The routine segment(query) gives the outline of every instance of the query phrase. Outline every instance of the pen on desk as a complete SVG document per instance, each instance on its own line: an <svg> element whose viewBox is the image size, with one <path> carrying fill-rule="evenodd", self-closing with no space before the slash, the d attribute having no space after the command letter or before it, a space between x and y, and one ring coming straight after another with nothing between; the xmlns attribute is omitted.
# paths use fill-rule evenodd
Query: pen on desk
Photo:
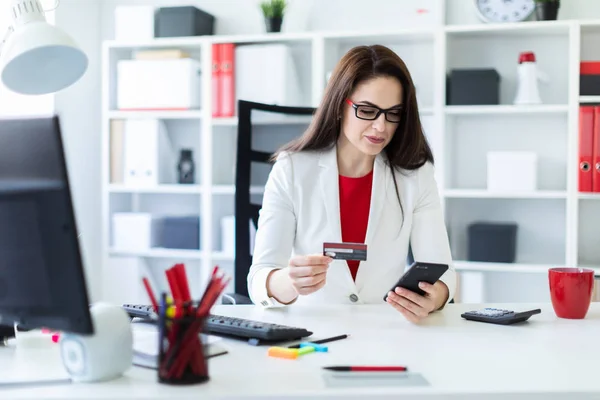
<svg viewBox="0 0 600 400"><path fill-rule="evenodd" d="M407 367L401 366L332 366L330 367L324 367L324 369L333 371L356 372L402 372L407 371Z"/></svg>
<svg viewBox="0 0 600 400"><path fill-rule="evenodd" d="M340 335L332 337L319 340L309 340L309 342L317 344L322 344L330 342L344 339L349 337L351 335L343 334L345 335ZM297 345L291 345L287 347L289 348L300 348L300 344L295 344Z"/></svg>

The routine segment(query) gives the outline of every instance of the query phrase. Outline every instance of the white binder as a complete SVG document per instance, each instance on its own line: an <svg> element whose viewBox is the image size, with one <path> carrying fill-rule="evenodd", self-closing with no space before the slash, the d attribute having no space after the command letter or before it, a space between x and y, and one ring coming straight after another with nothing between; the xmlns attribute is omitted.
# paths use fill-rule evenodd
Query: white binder
<svg viewBox="0 0 600 400"><path fill-rule="evenodd" d="M304 99L300 84L296 66L289 46L282 44L263 44L259 45L250 45L236 46L235 55L235 66L236 98L238 99L285 106L302 106Z"/></svg>
<svg viewBox="0 0 600 400"><path fill-rule="evenodd" d="M177 166L169 136L163 121L154 119L130 119L125 121L125 140L124 149L125 159L124 184L134 186L150 186L154 185L176 183Z"/></svg>

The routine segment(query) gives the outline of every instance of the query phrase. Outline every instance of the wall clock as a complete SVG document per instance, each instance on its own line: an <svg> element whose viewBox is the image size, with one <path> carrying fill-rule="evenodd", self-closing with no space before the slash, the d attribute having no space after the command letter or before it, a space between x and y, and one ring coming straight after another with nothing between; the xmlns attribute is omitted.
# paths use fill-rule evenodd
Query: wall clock
<svg viewBox="0 0 600 400"><path fill-rule="evenodd" d="M525 20L535 11L535 4L534 0L474 0L475 4L475 8L479 18L486 22L498 23L509 22L520 22Z"/></svg>

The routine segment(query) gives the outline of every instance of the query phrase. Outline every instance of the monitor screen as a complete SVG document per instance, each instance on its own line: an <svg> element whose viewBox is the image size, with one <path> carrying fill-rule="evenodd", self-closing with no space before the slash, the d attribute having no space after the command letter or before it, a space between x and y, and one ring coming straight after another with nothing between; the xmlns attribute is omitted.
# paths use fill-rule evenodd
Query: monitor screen
<svg viewBox="0 0 600 400"><path fill-rule="evenodd" d="M0 119L0 324L9 325L16 322L27 328L46 328L84 334L93 334L87 291L81 256L58 117L49 118Z"/></svg>

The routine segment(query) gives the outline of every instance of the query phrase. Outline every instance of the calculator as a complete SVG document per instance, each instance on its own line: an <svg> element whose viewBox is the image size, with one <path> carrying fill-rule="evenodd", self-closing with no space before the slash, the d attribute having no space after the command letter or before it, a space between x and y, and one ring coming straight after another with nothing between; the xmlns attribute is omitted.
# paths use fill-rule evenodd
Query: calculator
<svg viewBox="0 0 600 400"><path fill-rule="evenodd" d="M541 313L541 309L536 309L518 312L510 310L494 308L483 308L485 309L471 311L461 314L461 317L473 321L484 322L496 324L507 325L526 321L533 315Z"/></svg>

